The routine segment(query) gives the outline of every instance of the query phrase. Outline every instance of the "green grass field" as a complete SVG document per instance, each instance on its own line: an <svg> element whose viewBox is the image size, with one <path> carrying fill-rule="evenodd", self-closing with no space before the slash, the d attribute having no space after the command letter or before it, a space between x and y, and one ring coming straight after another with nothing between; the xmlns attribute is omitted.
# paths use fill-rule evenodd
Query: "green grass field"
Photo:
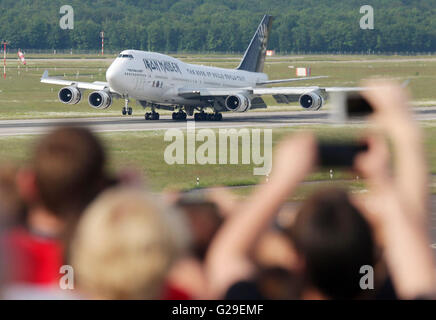
<svg viewBox="0 0 436 320"><path fill-rule="evenodd" d="M164 151L170 142L164 142L164 131L156 131L154 132L141 132L107 133L99 134L108 151L109 159L108 167L112 171L116 168L136 168L145 176L146 180L154 191L160 191L166 189L188 189L197 187L196 178L200 177L200 187L220 186L239 186L252 185L262 181L265 177L253 176L253 165L168 165L164 160ZM17 164L25 163L31 157L32 147L38 136L0 137L0 159ZM327 127L313 126L273 130L273 145L275 145L285 136L303 130L313 130L320 136L330 139L348 139L359 134L356 130L350 128L342 130ZM425 141L428 159L432 173L436 175L436 127L430 126L425 128ZM322 169L310 176L307 180L330 180L329 169ZM336 171L333 179L340 180L355 180L355 176L346 172ZM364 185L359 181L355 181L350 185L356 189L361 189ZM247 192L243 190L236 191L243 194Z"/></svg>
<svg viewBox="0 0 436 320"><path fill-rule="evenodd" d="M0 79L0 119L41 118L83 117L96 116L119 116L123 101L115 101L114 105L108 110L94 110L87 105L87 94L79 105L72 106L61 104L56 97L60 86L45 85L38 82L44 70L49 70L50 75L64 77L68 79L86 81L105 81L105 72L115 56L107 56L103 57L96 55L79 56L61 55L31 55L27 57L28 61L27 67L20 66L15 56L11 54L7 62L7 80ZM413 96L415 105L436 105L436 56L426 56L408 57L402 56L318 56L276 56L267 59L265 71L273 79L295 77L295 67L312 67L312 75L326 75L330 78L295 84L299 86L309 85L332 86L357 86L361 79L376 78L390 78L400 81L411 80L410 86ZM196 55L178 55L179 58L187 62L227 68L234 68L240 60L240 56ZM288 109L295 110L301 110L297 105L278 107L275 101L270 97L266 97L266 101L272 111ZM134 113L143 114L142 108L133 102Z"/></svg>

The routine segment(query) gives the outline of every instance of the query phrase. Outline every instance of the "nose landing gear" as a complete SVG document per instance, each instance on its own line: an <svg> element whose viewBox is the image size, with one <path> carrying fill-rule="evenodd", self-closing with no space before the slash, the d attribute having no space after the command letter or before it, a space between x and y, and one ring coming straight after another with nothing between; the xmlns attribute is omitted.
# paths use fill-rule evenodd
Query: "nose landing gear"
<svg viewBox="0 0 436 320"><path fill-rule="evenodd" d="M130 117L133 113L133 109L128 105L129 103L129 99L125 99L125 105L122 109L122 115L124 116L129 115Z"/></svg>
<svg viewBox="0 0 436 320"><path fill-rule="evenodd" d="M122 115L124 116L129 115L130 117L133 113L133 111L131 107L123 107L122 111Z"/></svg>

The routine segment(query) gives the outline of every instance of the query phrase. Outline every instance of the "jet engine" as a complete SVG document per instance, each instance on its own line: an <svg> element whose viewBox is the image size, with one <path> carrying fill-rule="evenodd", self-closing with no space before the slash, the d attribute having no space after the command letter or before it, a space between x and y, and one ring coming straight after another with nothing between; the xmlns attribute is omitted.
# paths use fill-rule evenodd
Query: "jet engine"
<svg viewBox="0 0 436 320"><path fill-rule="evenodd" d="M225 106L228 111L235 112L244 112L248 111L251 107L251 102L249 98L241 94L235 94L237 95L232 95L227 97L225 101Z"/></svg>
<svg viewBox="0 0 436 320"><path fill-rule="evenodd" d="M322 96L315 92L311 92L305 94L300 97L299 102L302 107L309 110L318 110L323 106L324 100Z"/></svg>
<svg viewBox="0 0 436 320"><path fill-rule="evenodd" d="M75 104L79 103L82 97L80 90L75 87L71 86L69 87L65 87L60 90L58 94L59 99L62 103L67 104Z"/></svg>
<svg viewBox="0 0 436 320"><path fill-rule="evenodd" d="M90 106L96 109L106 109L110 107L112 103L112 97L108 92L104 91L97 91L93 92L89 95L88 100Z"/></svg>

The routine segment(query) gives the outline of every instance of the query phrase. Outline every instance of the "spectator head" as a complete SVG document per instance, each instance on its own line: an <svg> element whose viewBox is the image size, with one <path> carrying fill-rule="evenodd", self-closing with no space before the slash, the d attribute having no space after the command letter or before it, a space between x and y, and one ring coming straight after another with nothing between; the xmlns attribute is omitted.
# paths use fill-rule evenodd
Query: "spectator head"
<svg viewBox="0 0 436 320"><path fill-rule="evenodd" d="M23 218L24 213L26 209L25 204L22 198L20 197L16 182L16 176L18 171L17 167L10 165L2 165L0 168L0 228L7 228L15 225L19 223Z"/></svg>
<svg viewBox="0 0 436 320"><path fill-rule="evenodd" d="M7 272L10 267L10 256L8 250L10 250L5 239L5 235L8 231L22 220L25 210L25 206L19 194L16 184L17 167L10 165L2 165L0 168L0 299L2 294L1 290L4 285L9 279L9 273Z"/></svg>
<svg viewBox="0 0 436 320"><path fill-rule="evenodd" d="M196 257L202 261L205 259L210 244L221 225L223 220L219 212L218 206L212 201L207 200L203 195L193 192L182 195L176 205L184 214L189 225L192 238L192 252Z"/></svg>
<svg viewBox="0 0 436 320"><path fill-rule="evenodd" d="M322 295L332 299L356 299L363 293L360 287L360 280L363 275L360 272L361 267L365 265L375 266L375 246L370 226L359 211L353 206L346 192L339 189L324 189L317 192L305 201L297 216L294 226L289 232L298 253L304 262L306 286L317 289Z"/></svg>
<svg viewBox="0 0 436 320"><path fill-rule="evenodd" d="M42 138L36 146L30 168L21 175L21 184L20 188L26 200L43 206L54 214L60 217L73 213L81 213L84 209L96 196L102 189L106 182L104 173L105 165L105 156L102 146L95 136L88 129L73 127L64 127L55 130Z"/></svg>
<svg viewBox="0 0 436 320"><path fill-rule="evenodd" d="M120 187L106 191L86 210L79 223L71 245L71 263L74 268L79 289L93 298L104 299L153 299L160 298L167 273L181 246L186 241L185 226L180 214L162 206L153 198L138 190L124 188Z"/></svg>
<svg viewBox="0 0 436 320"><path fill-rule="evenodd" d="M263 297L269 300L296 300L301 298L301 279L294 272L290 272L289 270L278 267L273 267L260 270L257 281L259 289Z"/></svg>

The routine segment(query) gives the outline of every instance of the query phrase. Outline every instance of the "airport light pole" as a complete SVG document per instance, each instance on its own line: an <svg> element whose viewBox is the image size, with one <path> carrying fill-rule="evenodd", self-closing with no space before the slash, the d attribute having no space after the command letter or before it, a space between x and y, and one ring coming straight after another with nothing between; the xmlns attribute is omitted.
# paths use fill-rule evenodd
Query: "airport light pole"
<svg viewBox="0 0 436 320"><path fill-rule="evenodd" d="M103 57L104 54L104 32L103 30L100 34L102 40L101 45L101 53Z"/></svg>
<svg viewBox="0 0 436 320"><path fill-rule="evenodd" d="M6 78L6 51L7 45L10 43L5 40L4 40L0 43L3 45L4 49L4 74L3 76L5 80Z"/></svg>

